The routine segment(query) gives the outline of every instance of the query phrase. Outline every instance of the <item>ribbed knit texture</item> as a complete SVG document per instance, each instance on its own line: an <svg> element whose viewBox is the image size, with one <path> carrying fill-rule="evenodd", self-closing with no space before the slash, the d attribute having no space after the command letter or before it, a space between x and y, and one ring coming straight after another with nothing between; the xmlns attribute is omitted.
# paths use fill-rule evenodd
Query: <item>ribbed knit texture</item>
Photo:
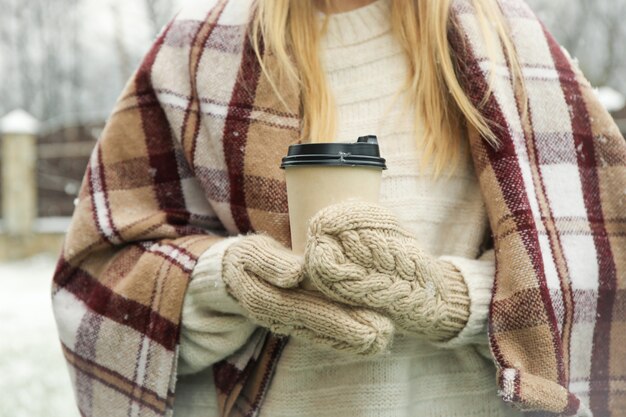
<svg viewBox="0 0 626 417"><path fill-rule="evenodd" d="M194 269L192 280L187 291L183 308L184 324L181 329L181 336L180 355L178 373L182 375L195 373L228 356L241 347L256 329L256 325L246 317L245 311L236 300L229 295L222 279L222 260L225 250L233 243L240 241L240 237L232 237L217 243L205 252Z"/></svg>
<svg viewBox="0 0 626 417"><path fill-rule="evenodd" d="M383 172L381 203L391 209L404 227L414 234L424 252L451 263L463 275L471 299L469 320L459 334L451 340L436 346L420 337L396 335L390 354L366 359L314 346L306 340L293 337L284 350L261 412L261 417L365 416L390 417L515 416L520 415L497 399L494 367L487 348L486 319L495 269L491 253L478 260L481 245L488 231L487 216L469 155L465 149L459 168L449 177L445 174L435 181L428 173L428 169L421 171L421 152L413 128L420 130L420 121L414 121L412 109L405 109L402 92L406 76L406 62L400 46L390 32L389 10L390 0L380 0L351 12L331 15L322 45L322 56L327 76L338 106L338 141L353 141L358 135L378 134L382 154L387 160L388 170ZM215 400L211 393L212 385L210 369L180 381L177 393L177 416L213 416Z"/></svg>

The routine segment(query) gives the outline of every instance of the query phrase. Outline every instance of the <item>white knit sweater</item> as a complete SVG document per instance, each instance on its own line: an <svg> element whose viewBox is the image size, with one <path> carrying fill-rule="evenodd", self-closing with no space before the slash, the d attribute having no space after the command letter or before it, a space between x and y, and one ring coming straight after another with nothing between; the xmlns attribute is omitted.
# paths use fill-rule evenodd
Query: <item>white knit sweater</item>
<svg viewBox="0 0 626 417"><path fill-rule="evenodd" d="M442 346L435 346L413 337L397 335L390 354L366 359L315 347L304 341L292 338L283 352L261 412L261 417L358 416L447 416L514 416L519 414L503 404L496 394L495 370L487 349L486 319L494 273L493 253L488 252L479 259L481 245L488 232L487 216L469 155L465 149L460 167L449 177L445 174L435 181L426 170L420 170L421 152L413 130L421 125L404 106L403 88L407 73L405 57L390 31L389 10L390 0L379 0L369 5L350 12L332 15L322 43L322 57L327 77L338 106L338 140L351 141L364 134L378 134L382 154L387 160L388 170L383 173L381 201L395 212L404 226L412 231L426 250L451 262L462 272L468 286L471 299L471 314L467 326L456 338ZM194 272L183 310L180 372L174 416L217 416L215 395L210 365L226 357L242 346L255 329L236 302L226 293L221 277L221 256L235 236L214 246L202 256Z"/></svg>

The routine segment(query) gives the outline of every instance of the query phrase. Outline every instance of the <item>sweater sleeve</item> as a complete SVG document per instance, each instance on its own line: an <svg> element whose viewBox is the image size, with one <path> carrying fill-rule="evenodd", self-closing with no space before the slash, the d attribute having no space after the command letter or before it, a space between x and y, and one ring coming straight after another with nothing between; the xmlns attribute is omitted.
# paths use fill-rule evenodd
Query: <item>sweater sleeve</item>
<svg viewBox="0 0 626 417"><path fill-rule="evenodd" d="M439 259L448 262L455 266L460 272L464 279L467 286L470 299L470 312L468 320L464 328L460 331L458 335L452 339L438 344L443 347L452 348L469 344L488 345L487 328L488 315L492 289L495 276L495 259L493 250L489 250L482 255L479 259L471 259L453 256L444 256Z"/></svg>
<svg viewBox="0 0 626 417"><path fill-rule="evenodd" d="M229 356L243 346L257 327L246 317L243 309L227 292L222 277L222 262L224 254L228 247L242 238L237 236L228 238L212 246L202 254L192 273L191 279L183 305L181 328L179 374L182 375L196 373Z"/></svg>

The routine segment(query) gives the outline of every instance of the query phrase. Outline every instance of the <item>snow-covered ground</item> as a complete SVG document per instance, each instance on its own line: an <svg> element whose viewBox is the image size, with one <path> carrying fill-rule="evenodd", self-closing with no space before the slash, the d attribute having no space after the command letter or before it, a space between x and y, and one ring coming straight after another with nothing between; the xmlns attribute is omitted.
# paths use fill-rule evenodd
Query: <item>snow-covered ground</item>
<svg viewBox="0 0 626 417"><path fill-rule="evenodd" d="M54 268L55 260L49 256L38 256L24 261L0 264L0 417L77 417L78 413L75 407L69 379L56 334L56 330L51 308L50 295L51 276Z"/></svg>

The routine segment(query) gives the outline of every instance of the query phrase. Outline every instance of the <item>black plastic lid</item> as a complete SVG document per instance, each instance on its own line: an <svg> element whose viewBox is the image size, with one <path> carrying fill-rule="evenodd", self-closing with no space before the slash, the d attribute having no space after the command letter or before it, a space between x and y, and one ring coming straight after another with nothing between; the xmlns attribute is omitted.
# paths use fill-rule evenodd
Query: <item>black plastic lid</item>
<svg viewBox="0 0 626 417"><path fill-rule="evenodd" d="M359 166L386 169L385 159L380 157L378 142L376 136L372 135L359 137L356 143L312 143L291 145L288 150L288 155L283 158L281 166L282 169L289 167L300 166Z"/></svg>

